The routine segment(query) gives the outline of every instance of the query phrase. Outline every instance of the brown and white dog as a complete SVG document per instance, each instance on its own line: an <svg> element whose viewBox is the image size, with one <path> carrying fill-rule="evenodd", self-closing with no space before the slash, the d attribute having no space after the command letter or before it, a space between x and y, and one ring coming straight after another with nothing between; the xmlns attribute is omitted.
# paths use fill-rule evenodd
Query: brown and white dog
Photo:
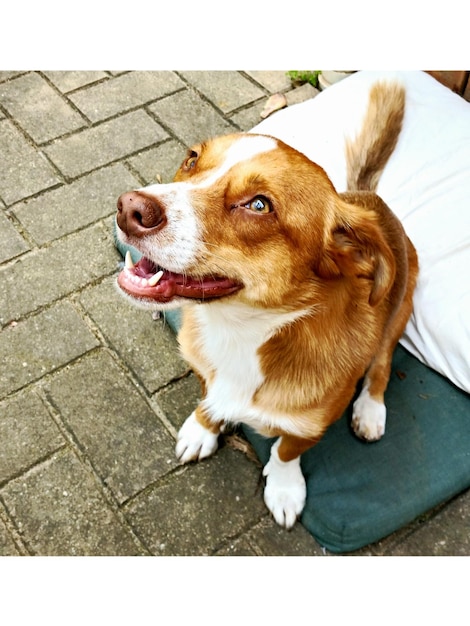
<svg viewBox="0 0 470 626"><path fill-rule="evenodd" d="M122 195L118 201L118 238L142 251L143 259L134 266L129 260L117 279L120 287L135 303L163 311L183 306L183 320L179 338L182 354L201 380L203 399L180 429L175 453L183 463L208 457L217 450L219 433L225 424L245 423L267 436L277 438L263 472L267 479L263 498L279 525L291 528L305 505L306 485L300 467L300 455L318 442L328 427L341 416L353 398L358 381L364 376L362 391L354 404L352 423L356 435L372 442L384 434L386 414L384 395L390 373L392 353L410 315L418 267L416 254L399 221L374 191L382 171L397 142L404 114L405 90L396 83L377 83L372 89L362 130L354 141L347 142L348 192L337 193L323 169L300 153L273 137L254 134L234 134L216 138L191 148L171 184L154 184Z"/></svg>

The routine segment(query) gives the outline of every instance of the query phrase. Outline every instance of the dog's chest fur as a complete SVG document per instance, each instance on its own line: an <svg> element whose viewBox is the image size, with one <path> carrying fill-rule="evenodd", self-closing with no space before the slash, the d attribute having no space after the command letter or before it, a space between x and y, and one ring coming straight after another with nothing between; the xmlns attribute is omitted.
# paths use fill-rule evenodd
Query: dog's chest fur
<svg viewBox="0 0 470 626"><path fill-rule="evenodd" d="M255 392L264 384L266 373L262 372L258 351L272 336L284 326L305 315L307 311L286 312L259 310L240 304L226 305L214 303L209 306L198 306L192 309L197 326L197 345L193 346L189 354L183 349L183 355L204 378L208 384L207 395L204 401L204 407L214 420L234 423L243 422L260 429L280 426L280 422L286 422L286 426L291 423L288 415L268 415L257 407L254 401ZM291 424L287 430L293 429Z"/></svg>

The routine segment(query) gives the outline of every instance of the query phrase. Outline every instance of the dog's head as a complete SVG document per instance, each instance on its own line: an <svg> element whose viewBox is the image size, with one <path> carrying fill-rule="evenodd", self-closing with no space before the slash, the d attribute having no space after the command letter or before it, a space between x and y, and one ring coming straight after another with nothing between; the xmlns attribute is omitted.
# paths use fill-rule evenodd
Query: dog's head
<svg viewBox="0 0 470 626"><path fill-rule="evenodd" d="M119 274L118 283L125 292L142 303L161 309L173 308L189 301L206 302L223 298L236 299L252 306L295 309L313 304L317 295L341 279L367 282L372 306L389 290L394 271L393 256L369 212L342 201L324 171L305 156L274 138L252 134L235 134L216 138L190 149L172 183L151 185L122 195L118 201L117 223L119 239L139 249L144 258L134 267L130 264Z"/></svg>

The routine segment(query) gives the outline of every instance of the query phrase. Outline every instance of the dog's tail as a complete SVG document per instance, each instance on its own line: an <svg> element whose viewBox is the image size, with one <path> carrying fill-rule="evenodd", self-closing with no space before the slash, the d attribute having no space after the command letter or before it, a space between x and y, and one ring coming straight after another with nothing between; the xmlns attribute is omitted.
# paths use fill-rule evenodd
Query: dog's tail
<svg viewBox="0 0 470 626"><path fill-rule="evenodd" d="M368 107L361 131L355 139L346 141L347 179L347 191L356 191L361 190L376 191L380 177L389 158L396 146L403 122L405 107L405 90L403 86L394 82L379 82L374 84L370 92Z"/></svg>

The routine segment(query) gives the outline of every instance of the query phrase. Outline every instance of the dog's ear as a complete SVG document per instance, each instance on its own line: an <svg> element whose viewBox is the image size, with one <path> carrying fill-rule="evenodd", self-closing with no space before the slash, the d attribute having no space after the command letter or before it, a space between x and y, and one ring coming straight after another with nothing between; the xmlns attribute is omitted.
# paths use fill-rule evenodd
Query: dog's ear
<svg viewBox="0 0 470 626"><path fill-rule="evenodd" d="M333 227L329 234L322 254L315 269L319 276L326 279L336 279L342 276L352 278L367 279L371 281L371 288L369 298L370 305L375 306L384 298L392 287L396 271L396 262L392 251L385 239L378 225L374 215L369 212L359 211L355 215L349 216L347 220L341 219Z"/></svg>

